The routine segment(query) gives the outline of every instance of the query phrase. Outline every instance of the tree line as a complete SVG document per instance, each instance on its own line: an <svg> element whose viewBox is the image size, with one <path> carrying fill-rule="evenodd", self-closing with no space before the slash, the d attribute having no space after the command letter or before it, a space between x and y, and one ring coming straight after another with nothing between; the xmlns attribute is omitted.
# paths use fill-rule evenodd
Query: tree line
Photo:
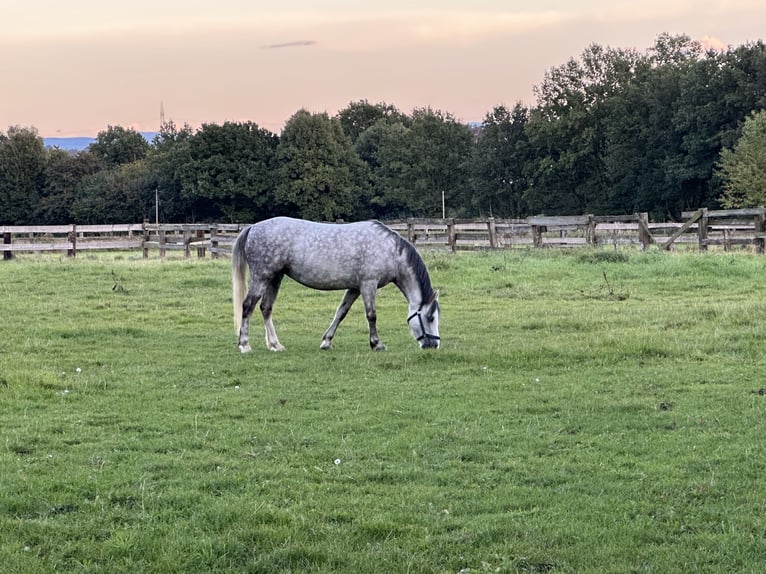
<svg viewBox="0 0 766 574"><path fill-rule="evenodd" d="M581 55L547 71L535 89L536 105L495 106L478 126L465 125L448 112L423 107L406 114L388 103L353 102L333 116L299 109L277 135L251 122L207 123L196 129L167 122L151 143L134 130L109 125L86 150L75 153L46 147L34 128L15 126L0 134L0 224L122 223L154 218L157 197L162 221L256 221L279 213L320 220L437 216L472 216L523 217L534 214L614 214L649 211L654 219L680 218L681 211L703 207L759 205L766 202L766 46L760 41L722 51L706 51L688 36L663 34L644 52L590 45Z"/></svg>

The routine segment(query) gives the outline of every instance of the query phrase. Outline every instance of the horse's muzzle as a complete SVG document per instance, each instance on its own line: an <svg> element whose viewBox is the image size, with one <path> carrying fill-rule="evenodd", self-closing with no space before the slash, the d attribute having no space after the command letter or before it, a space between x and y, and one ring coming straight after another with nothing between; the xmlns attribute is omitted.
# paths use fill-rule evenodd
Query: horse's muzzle
<svg viewBox="0 0 766 574"><path fill-rule="evenodd" d="M420 347L423 349L438 349L440 345L440 340L437 338L424 338L420 343Z"/></svg>

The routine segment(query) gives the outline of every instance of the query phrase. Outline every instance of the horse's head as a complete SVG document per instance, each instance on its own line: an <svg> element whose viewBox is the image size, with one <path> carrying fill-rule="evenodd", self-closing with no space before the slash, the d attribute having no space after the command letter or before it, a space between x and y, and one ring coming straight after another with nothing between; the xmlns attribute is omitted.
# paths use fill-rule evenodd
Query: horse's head
<svg viewBox="0 0 766 574"><path fill-rule="evenodd" d="M439 348L440 344L439 329L439 323L440 307L438 301L438 292L434 292L432 296L425 302L415 307L411 307L407 321L412 334L418 342L421 348Z"/></svg>

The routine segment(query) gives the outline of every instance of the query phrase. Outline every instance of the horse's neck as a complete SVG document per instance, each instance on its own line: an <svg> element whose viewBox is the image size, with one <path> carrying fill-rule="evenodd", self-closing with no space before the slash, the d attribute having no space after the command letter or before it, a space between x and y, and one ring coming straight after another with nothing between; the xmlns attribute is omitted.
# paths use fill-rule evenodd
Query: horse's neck
<svg viewBox="0 0 766 574"><path fill-rule="evenodd" d="M423 304L425 295L422 291L422 286L416 274L409 266L405 266L404 270L397 282L397 285L409 304L410 308L418 308Z"/></svg>

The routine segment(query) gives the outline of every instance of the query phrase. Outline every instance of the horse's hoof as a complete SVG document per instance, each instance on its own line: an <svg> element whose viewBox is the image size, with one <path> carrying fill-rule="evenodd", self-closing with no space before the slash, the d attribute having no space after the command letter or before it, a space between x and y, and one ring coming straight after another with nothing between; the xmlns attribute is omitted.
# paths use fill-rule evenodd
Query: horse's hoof
<svg viewBox="0 0 766 574"><path fill-rule="evenodd" d="M320 346L320 349L323 350L330 350L331 348L331 342L327 341L323 341Z"/></svg>
<svg viewBox="0 0 766 574"><path fill-rule="evenodd" d="M273 352L280 352L285 351L285 347L283 345L279 344L269 347L269 350Z"/></svg>
<svg viewBox="0 0 766 574"><path fill-rule="evenodd" d="M240 352L244 354L245 353L251 352L251 346L248 344L244 344L246 345L239 345L238 347Z"/></svg>
<svg viewBox="0 0 766 574"><path fill-rule="evenodd" d="M386 346L381 343L380 342L377 346L373 347L373 350L376 351L384 351L386 350Z"/></svg>

